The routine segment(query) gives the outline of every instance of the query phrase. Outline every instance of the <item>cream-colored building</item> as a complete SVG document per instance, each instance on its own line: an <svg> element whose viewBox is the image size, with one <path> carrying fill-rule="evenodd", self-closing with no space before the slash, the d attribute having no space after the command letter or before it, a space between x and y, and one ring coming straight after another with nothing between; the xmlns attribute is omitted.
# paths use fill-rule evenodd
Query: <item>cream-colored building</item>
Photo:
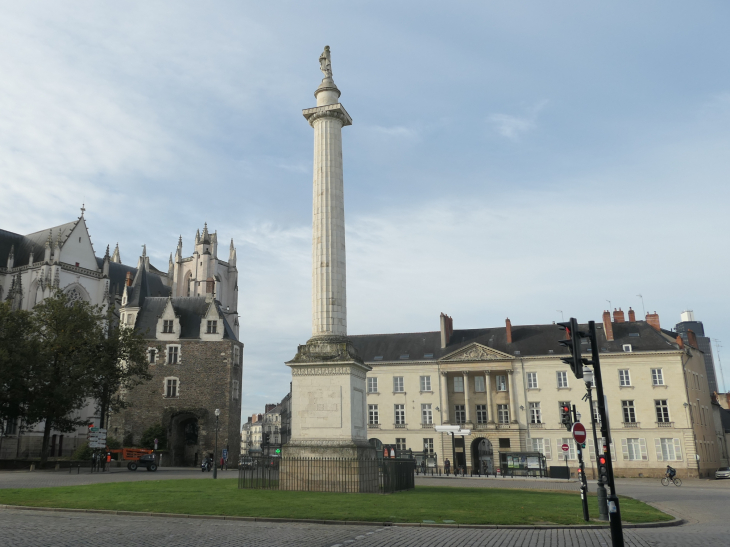
<svg viewBox="0 0 730 547"><path fill-rule="evenodd" d="M439 467L447 457L453 465L465 466L468 472L494 472L500 465L500 454L519 451L539 451L545 455L548 466L565 465L562 444L569 444L568 463L574 473L578 463L574 440L561 423L560 406L575 404L584 424L590 425L591 408L584 399L586 387L561 360L569 351L558 343L565 335L555 324L512 326L509 320L500 328L453 330L451 318L442 314L440 332L350 336L362 359L373 368L367 375L368 438L420 453L426 446L437 453ZM636 321L632 309L627 322L622 311L616 310L613 319L607 311L597 327L601 366L613 441L614 469L617 476L660 476L669 463L683 476L709 476L721 464L702 352L678 339L676 333L661 329L657 314L648 314L645 321ZM434 424L460 424L472 434L454 438L434 431ZM595 450L589 433L587 468L589 478L595 468Z"/></svg>

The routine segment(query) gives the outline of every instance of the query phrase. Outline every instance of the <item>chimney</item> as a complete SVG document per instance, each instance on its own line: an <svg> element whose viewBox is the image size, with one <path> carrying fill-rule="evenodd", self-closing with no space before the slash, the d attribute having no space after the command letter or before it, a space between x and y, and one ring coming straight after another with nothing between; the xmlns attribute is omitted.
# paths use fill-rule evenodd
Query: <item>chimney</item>
<svg viewBox="0 0 730 547"><path fill-rule="evenodd" d="M628 321L630 322L634 322L636 321L635 312L630 306L628 313Z"/></svg>
<svg viewBox="0 0 730 547"><path fill-rule="evenodd" d="M603 313L603 324L605 336L607 341L613 341L614 339L612 326L611 319L611 313L606 309Z"/></svg>
<svg viewBox="0 0 730 547"><path fill-rule="evenodd" d="M133 278L132 273L128 271L126 274L126 280L125 282L126 286L131 287L133 283Z"/></svg>
<svg viewBox="0 0 730 547"><path fill-rule="evenodd" d="M696 335L694 331L688 328L687 332L688 344L695 349L699 349Z"/></svg>
<svg viewBox="0 0 730 547"><path fill-rule="evenodd" d="M507 344L511 344L513 340L512 339L512 329L511 322L509 318L507 318L506 321L506 340Z"/></svg>
<svg viewBox="0 0 730 547"><path fill-rule="evenodd" d="M625 322L624 312L623 312L620 307L618 310L614 309L613 316L613 321L616 323L621 323Z"/></svg>
<svg viewBox="0 0 730 547"><path fill-rule="evenodd" d="M679 334L676 338L676 342L678 345L680 349L684 349L684 343L680 335Z"/></svg>
<svg viewBox="0 0 730 547"><path fill-rule="evenodd" d="M453 332L453 319L441 312L440 319L441 343L441 349L446 347L449 343Z"/></svg>
<svg viewBox="0 0 730 547"><path fill-rule="evenodd" d="M252 422L252 417L249 416L247 420L250 425Z"/></svg>
<svg viewBox="0 0 730 547"><path fill-rule="evenodd" d="M646 317L646 321L647 323L658 331L660 330L660 322L658 314L657 315L656 311L652 314L647 314Z"/></svg>

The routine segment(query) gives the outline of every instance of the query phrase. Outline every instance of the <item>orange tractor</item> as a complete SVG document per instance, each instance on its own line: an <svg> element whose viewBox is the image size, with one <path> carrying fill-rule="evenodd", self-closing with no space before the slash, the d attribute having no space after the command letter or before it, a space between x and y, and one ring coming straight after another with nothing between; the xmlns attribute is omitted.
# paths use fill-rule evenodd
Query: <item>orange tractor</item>
<svg viewBox="0 0 730 547"><path fill-rule="evenodd" d="M138 467L145 467L149 471L153 472L157 470L158 467L154 458L153 450L148 449L126 448L109 450L112 453L121 453L121 457L124 461L128 460L127 468L131 471L136 471Z"/></svg>

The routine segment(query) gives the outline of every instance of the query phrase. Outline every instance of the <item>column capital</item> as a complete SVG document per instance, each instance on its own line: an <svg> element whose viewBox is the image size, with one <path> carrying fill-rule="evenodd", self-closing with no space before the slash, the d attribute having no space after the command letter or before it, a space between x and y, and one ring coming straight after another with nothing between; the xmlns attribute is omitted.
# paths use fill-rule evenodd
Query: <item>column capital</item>
<svg viewBox="0 0 730 547"><path fill-rule="evenodd" d="M512 375L514 371L510 369L506 371L508 375Z"/></svg>
<svg viewBox="0 0 730 547"><path fill-rule="evenodd" d="M483 371L485 375L489 376L490 374L491 376L491 370L486 370L484 371Z"/></svg>
<svg viewBox="0 0 730 547"><path fill-rule="evenodd" d="M446 371L442 371L441 374L444 377L446 377L448 373Z"/></svg>
<svg viewBox="0 0 730 547"><path fill-rule="evenodd" d="M468 376L470 371L462 371L462 375L467 376Z"/></svg>

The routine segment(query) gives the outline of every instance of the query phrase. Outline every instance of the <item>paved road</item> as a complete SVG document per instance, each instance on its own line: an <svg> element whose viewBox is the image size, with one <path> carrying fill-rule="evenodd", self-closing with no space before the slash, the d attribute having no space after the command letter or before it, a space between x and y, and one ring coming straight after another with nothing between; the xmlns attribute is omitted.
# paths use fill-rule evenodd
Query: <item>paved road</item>
<svg viewBox="0 0 730 547"><path fill-rule="evenodd" d="M0 545L54 547L91 545L95 547L144 546L235 546L390 547L492 547L546 547L611 546L610 535L603 530L493 530L362 526L258 523L176 518L142 517L73 513L45 513L8 509L0 511ZM730 543L730 526L727 522L727 508L730 502L730 481L686 481L681 488L661 486L658 480L619 480L619 493L641 499L690 522L682 527L625 530L626 547L724 547ZM208 477L199 472L169 469L164 473L125 473L95 476L93 480L142 480L153 478ZM488 487L517 487L517 482L498 479L461 479L457 482L429 478L437 484ZM61 480L52 473L36 473L31 479L38 486ZM0 486L24 481L10 477L21 473L1 473ZM553 484L572 489L572 483L541 482L537 488ZM534 481L522 481L523 487L535 487ZM419 484L427 484L426 479L419 479Z"/></svg>

